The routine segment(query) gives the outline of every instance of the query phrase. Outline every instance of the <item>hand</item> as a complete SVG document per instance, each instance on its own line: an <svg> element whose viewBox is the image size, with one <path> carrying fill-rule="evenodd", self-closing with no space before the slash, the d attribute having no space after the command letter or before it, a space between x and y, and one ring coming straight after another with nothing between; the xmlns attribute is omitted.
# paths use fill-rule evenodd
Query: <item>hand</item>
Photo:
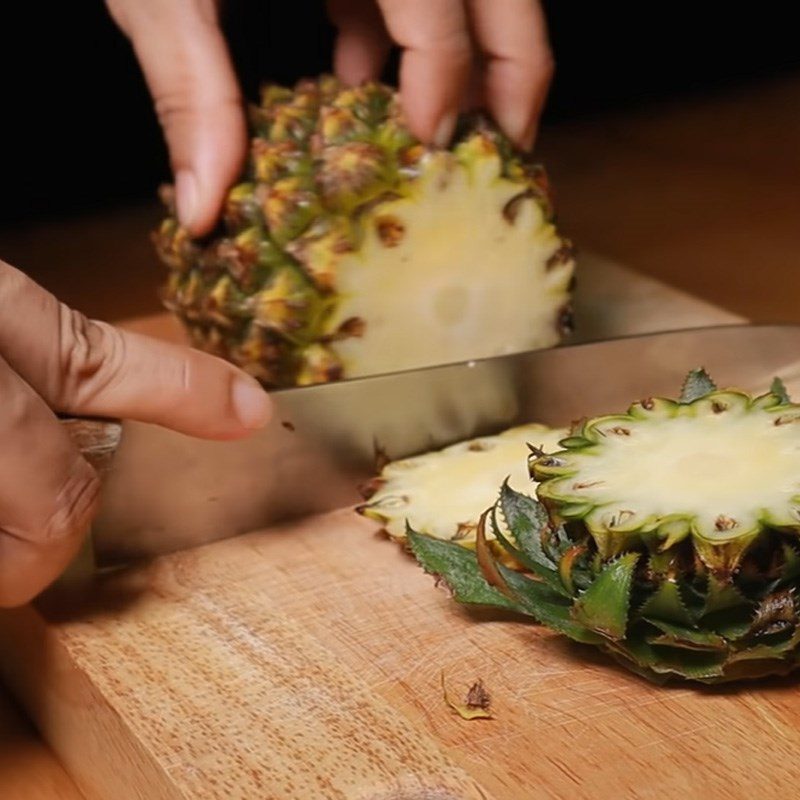
<svg viewBox="0 0 800 800"><path fill-rule="evenodd" d="M453 132L459 110L485 105L506 134L524 150L532 147L539 115L549 86L553 65L543 13L537 0L328 0L329 15L339 31L335 55L335 71L344 82L356 84L379 76L393 41L403 49L400 72L401 99L411 129L421 140L445 147Z"/></svg>
<svg viewBox="0 0 800 800"><path fill-rule="evenodd" d="M531 147L553 68L543 15L537 0L328 0L330 17L339 30L334 69L343 81L354 84L379 76L392 42L403 48L400 76L400 95L411 130L424 142L445 145L450 138L459 109L477 105L486 106L510 138L523 148ZM177 212L182 224L197 236L213 228L226 192L238 176L246 154L246 130L241 95L218 22L216 0L106 0L112 16L131 41L148 83L168 144L175 179Z"/></svg>
<svg viewBox="0 0 800 800"><path fill-rule="evenodd" d="M216 439L236 439L265 424L271 411L268 397L257 382L231 365L209 355L121 331L105 323L91 321L62 304L19 271L0 260L0 530L0 607L25 603L57 577L77 551L98 503L99 478L73 445L53 413L128 418L159 424L187 434Z"/></svg>

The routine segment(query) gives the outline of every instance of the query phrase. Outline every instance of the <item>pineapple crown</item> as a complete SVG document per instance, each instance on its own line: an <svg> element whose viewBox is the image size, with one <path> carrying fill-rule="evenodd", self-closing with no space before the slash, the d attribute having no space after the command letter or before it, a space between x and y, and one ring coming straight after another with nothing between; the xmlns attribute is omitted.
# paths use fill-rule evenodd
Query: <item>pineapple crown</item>
<svg viewBox="0 0 800 800"><path fill-rule="evenodd" d="M756 397L737 389L720 390L704 369L694 369L686 376L679 399L652 397L637 401L624 413L581 420L560 444L563 449L547 454L533 453L529 461L530 475L538 482L537 495L558 521L580 520L592 535L602 556L606 558L640 546L654 552L665 552L688 538L705 566L719 573L734 571L743 555L767 527L800 529L800 494L789 498L773 497L764 509L750 508L746 498L719 489L736 463L742 463L741 438L766 432L776 454L784 442L797 434L786 425L800 419L800 407L791 403L783 383L776 377L769 392ZM648 505L649 497L635 497L637 488L656 496ZM664 497L663 486L672 486L671 496ZM789 464L800 471L800 458Z"/></svg>
<svg viewBox="0 0 800 800"><path fill-rule="evenodd" d="M741 551L734 567L708 564L690 547L688 537L672 542L668 548L651 547L652 541L627 539L628 548L608 555L584 522L575 516L565 520L551 497L542 502L513 490L506 481L501 488L497 503L480 517L475 551L408 529L409 548L424 569L442 579L458 602L509 610L540 623L578 642L597 646L630 670L658 683L674 677L712 683L786 673L800 665L800 615L796 596L800 572L800 555L796 543L799 531L765 527L757 541ZM697 403L713 403L721 393L729 397L733 391L720 392L703 369L689 373L677 404L687 408ZM777 414L777 409L795 409L782 382L776 378L768 394L749 399L751 408ZM548 468L566 458L559 454L538 454L533 465L544 462ZM486 538L491 531L506 558L499 559Z"/></svg>

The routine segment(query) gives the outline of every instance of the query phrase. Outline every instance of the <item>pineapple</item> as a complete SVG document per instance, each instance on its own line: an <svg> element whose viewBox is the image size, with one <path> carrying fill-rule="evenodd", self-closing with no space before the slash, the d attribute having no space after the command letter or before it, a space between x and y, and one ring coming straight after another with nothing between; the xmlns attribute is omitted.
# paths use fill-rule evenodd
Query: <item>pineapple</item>
<svg viewBox="0 0 800 800"><path fill-rule="evenodd" d="M691 373L680 400L649 398L632 405L627 412L583 421L561 442L559 451L535 451L529 468L537 483L538 502L505 484L497 504L480 517L475 555L420 533L409 532L410 547L426 570L443 576L459 600L514 609L580 642L596 645L632 670L658 682L673 677L713 683L789 672L800 664L800 623L797 594L800 576L800 405L791 403L779 380L767 394L754 397L738 389L718 390L704 372ZM489 532L531 577L497 562L487 542Z"/></svg>
<svg viewBox="0 0 800 800"><path fill-rule="evenodd" d="M392 462L385 466L379 477L368 485L366 492L368 502L356 509L363 515L380 522L389 536L398 541L405 540L407 524L416 530L437 538L456 542L474 549L479 519L483 510L495 501L499 484L507 478L510 485L521 490L527 487L529 480L525 459L529 444L544 448L554 448L567 432L536 424L512 428L496 436L483 437L455 444L440 451Z"/></svg>
<svg viewBox="0 0 800 800"><path fill-rule="evenodd" d="M169 272L163 295L165 304L183 320L195 345L234 361L268 386L303 385L555 345L570 323L569 294L574 265L570 244L556 233L544 172L516 151L488 120L465 117L449 150L426 148L404 126L395 92L377 82L349 89L330 77L302 81L293 89L268 86L252 116L253 137L246 176L229 191L220 230L206 240L192 240L171 213L154 236L156 247Z"/></svg>

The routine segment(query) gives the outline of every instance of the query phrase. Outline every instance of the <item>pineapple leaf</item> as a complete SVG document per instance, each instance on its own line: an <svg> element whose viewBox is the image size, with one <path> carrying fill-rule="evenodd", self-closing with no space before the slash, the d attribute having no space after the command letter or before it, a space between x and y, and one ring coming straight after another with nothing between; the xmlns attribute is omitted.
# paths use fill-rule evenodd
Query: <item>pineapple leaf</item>
<svg viewBox="0 0 800 800"><path fill-rule="evenodd" d="M785 642L778 646L758 645L741 650L730 655L729 659L729 663L733 663L751 661L765 661L771 659L781 659L782 655L782 647L786 646Z"/></svg>
<svg viewBox="0 0 800 800"><path fill-rule="evenodd" d="M791 660L775 657L760 659L749 659L730 662L725 667L723 680L728 681L748 679L747 680L757 679L772 676L788 674L796 666ZM716 682L708 679L707 683L718 682L718 678Z"/></svg>
<svg viewBox="0 0 800 800"><path fill-rule="evenodd" d="M715 391L717 388L714 382L703 368L690 370L684 382L680 398L680 404L688 404Z"/></svg>
<svg viewBox="0 0 800 800"><path fill-rule="evenodd" d="M664 580L653 594L647 599L638 612L639 616L649 619L653 618L667 622L687 626L692 626L694 622L681 595L680 589L676 581Z"/></svg>
<svg viewBox="0 0 800 800"><path fill-rule="evenodd" d="M736 642L746 635L750 629L752 620L752 612L749 606L729 609L711 614L703 618L702 623L704 629L710 630L722 636L731 642Z"/></svg>
<svg viewBox="0 0 800 800"><path fill-rule="evenodd" d="M451 590L455 599L462 603L505 608L525 613L525 609L519 604L515 603L488 584L483 577L479 568L475 554L460 545L418 533L408 527L407 532L408 541L413 554L426 572L442 578Z"/></svg>
<svg viewBox="0 0 800 800"><path fill-rule="evenodd" d="M549 567L544 566L529 556L527 552L522 551L509 541L499 526L497 519L496 507L493 507L491 515L491 521L493 534L507 552L523 566L549 586L552 590L565 597L569 597L570 593L565 588L557 572Z"/></svg>
<svg viewBox="0 0 800 800"><path fill-rule="evenodd" d="M728 647L725 639L717 634L711 632L689 628L682 625L672 624L662 620L647 617L646 621L661 631L661 635L648 637L647 641L651 644L661 645L692 650L702 650L713 651L724 650Z"/></svg>
<svg viewBox="0 0 800 800"><path fill-rule="evenodd" d="M792 401L782 380L776 376L773 380L770 389L771 394L776 395L780 400L782 404L790 404Z"/></svg>
<svg viewBox="0 0 800 800"><path fill-rule="evenodd" d="M560 580L563 587L569 596L573 596L576 594L574 577L576 562L587 553L587 547L582 544L567 547L559 561L558 571ZM588 583L581 588L588 588Z"/></svg>
<svg viewBox="0 0 800 800"><path fill-rule="evenodd" d="M550 525L548 516L543 506L535 500L512 489L506 480L501 487L499 503L504 518L512 535L518 546L530 560L549 570L556 571L557 565L543 549L541 532Z"/></svg>
<svg viewBox="0 0 800 800"><path fill-rule="evenodd" d="M708 579L708 586L704 605L700 617L705 617L718 612L741 607L749 607L750 603L735 585L721 580L711 573Z"/></svg>
<svg viewBox="0 0 800 800"><path fill-rule="evenodd" d="M684 678L705 681L714 681L723 675L726 657L724 652L694 651L649 643L640 639L630 639L620 644L608 643L606 647L612 648L611 652L637 664L645 671L639 673L663 683L670 675L677 675Z"/></svg>
<svg viewBox="0 0 800 800"><path fill-rule="evenodd" d="M576 641L588 644L600 644L604 639L599 635L589 630L585 626L574 619L572 613L572 605L564 600L564 598L542 583L528 578L518 572L503 565L497 566L506 583L510 587L518 601L523 605L529 614L548 627L559 632Z"/></svg>
<svg viewBox="0 0 800 800"><path fill-rule="evenodd" d="M790 635L778 641L767 644L758 644L742 649L730 656L730 661L763 659L761 658L781 657L793 652L800 643L800 627L798 625Z"/></svg>
<svg viewBox="0 0 800 800"><path fill-rule="evenodd" d="M603 570L575 604L573 612L574 619L584 626L613 640L620 640L625 637L633 576L640 554L634 552L623 555L605 565Z"/></svg>

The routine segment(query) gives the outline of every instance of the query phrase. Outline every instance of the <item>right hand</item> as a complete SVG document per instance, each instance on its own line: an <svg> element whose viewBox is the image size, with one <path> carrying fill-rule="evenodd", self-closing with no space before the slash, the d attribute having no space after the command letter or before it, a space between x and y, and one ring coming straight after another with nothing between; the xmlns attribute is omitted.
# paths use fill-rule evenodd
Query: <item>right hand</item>
<svg viewBox="0 0 800 800"><path fill-rule="evenodd" d="M90 320L62 304L18 270L0 260L0 607L25 604L60 574L79 549L99 500L99 478L74 446L53 412L90 416L127 418L158 424L186 434L213 439L241 438L267 423L271 408L268 396L254 379L222 360L203 353L123 331L105 323Z"/></svg>

